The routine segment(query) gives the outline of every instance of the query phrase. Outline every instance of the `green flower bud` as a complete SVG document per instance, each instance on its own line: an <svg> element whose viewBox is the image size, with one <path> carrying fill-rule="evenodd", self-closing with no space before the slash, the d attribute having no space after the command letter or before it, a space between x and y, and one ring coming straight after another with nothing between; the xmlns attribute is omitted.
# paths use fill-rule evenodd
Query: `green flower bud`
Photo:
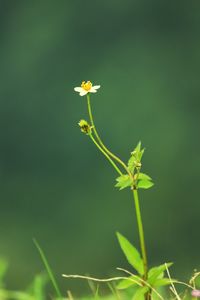
<svg viewBox="0 0 200 300"><path fill-rule="evenodd" d="M80 120L78 124L79 125L82 132L86 134L91 134L91 127L88 123L88 122L84 120Z"/></svg>

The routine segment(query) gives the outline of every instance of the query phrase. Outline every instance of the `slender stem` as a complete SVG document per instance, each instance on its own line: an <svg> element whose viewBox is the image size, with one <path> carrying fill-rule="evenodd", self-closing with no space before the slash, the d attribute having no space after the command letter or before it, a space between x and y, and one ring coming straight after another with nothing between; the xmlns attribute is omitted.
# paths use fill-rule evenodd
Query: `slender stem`
<svg viewBox="0 0 200 300"><path fill-rule="evenodd" d="M143 225L141 215L140 206L139 202L138 193L137 189L133 189L133 195L135 203L136 214L138 226L139 235L141 251L143 260L144 270L144 280L148 279L147 278L147 274L148 268L147 259L145 243L144 234Z"/></svg>
<svg viewBox="0 0 200 300"><path fill-rule="evenodd" d="M91 133L90 135L89 135L91 139L101 152L102 152L112 165L119 174L120 175L122 175L122 173L115 163L113 161L109 156L101 147L97 142L92 135Z"/></svg>
<svg viewBox="0 0 200 300"><path fill-rule="evenodd" d="M105 146L100 137L96 129L94 122L91 108L90 99L90 95L88 92L87 97L88 113L89 113L90 121L93 128L94 133L99 143L105 152L118 162L120 164L121 164L126 171L130 176L132 176L126 165L120 158L115 155Z"/></svg>

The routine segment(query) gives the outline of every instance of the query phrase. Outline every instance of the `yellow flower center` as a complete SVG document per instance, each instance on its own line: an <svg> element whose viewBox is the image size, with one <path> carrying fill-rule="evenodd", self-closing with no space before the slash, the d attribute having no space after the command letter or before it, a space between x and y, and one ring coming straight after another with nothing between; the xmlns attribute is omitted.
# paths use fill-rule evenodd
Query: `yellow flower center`
<svg viewBox="0 0 200 300"><path fill-rule="evenodd" d="M93 84L89 81L85 82L84 80L81 85L81 86L85 91L89 91L91 89L92 85Z"/></svg>

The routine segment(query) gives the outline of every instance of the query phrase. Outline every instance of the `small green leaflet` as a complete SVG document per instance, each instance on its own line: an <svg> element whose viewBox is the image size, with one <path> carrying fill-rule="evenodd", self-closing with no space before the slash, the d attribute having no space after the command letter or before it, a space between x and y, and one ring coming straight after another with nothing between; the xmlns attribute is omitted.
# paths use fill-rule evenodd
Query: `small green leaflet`
<svg viewBox="0 0 200 300"><path fill-rule="evenodd" d="M140 152L141 148L141 141L139 141L133 152L137 152L136 153Z"/></svg>
<svg viewBox="0 0 200 300"><path fill-rule="evenodd" d="M142 276L144 273L144 268L142 259L139 252L138 251L124 236L117 232L117 237L121 248L131 266Z"/></svg>
<svg viewBox="0 0 200 300"><path fill-rule="evenodd" d="M144 173L139 173L138 178L138 180L137 187L141 189L146 189L150 188L155 184L150 180L152 180L151 177Z"/></svg>
<svg viewBox="0 0 200 300"><path fill-rule="evenodd" d="M138 179L141 180L152 180L151 177L144 173L142 173L140 172L138 176Z"/></svg>
<svg viewBox="0 0 200 300"><path fill-rule="evenodd" d="M144 153L145 149L142 149L142 150L138 152L138 159L140 162Z"/></svg>
<svg viewBox="0 0 200 300"><path fill-rule="evenodd" d="M129 160L128 161L128 168L129 170L133 175L136 165L137 167L139 162L140 164L144 151L144 149L141 150L141 142L139 142L135 149L131 152L131 156Z"/></svg>
<svg viewBox="0 0 200 300"><path fill-rule="evenodd" d="M157 280L158 279L162 279L164 275L164 271L166 271L166 267L170 267L173 263L165 263L167 264L163 264L159 266L151 268L148 273L148 278L147 282L151 285L155 285L154 284Z"/></svg>
<svg viewBox="0 0 200 300"><path fill-rule="evenodd" d="M127 279L124 279L121 281L120 282L117 286L117 289L126 289L131 286L135 285L139 285L140 287L141 283L141 280L139 276L135 275L133 276L127 277Z"/></svg>
<svg viewBox="0 0 200 300"><path fill-rule="evenodd" d="M152 181L146 180L139 180L137 184L137 187L141 189L147 189L151 188L154 184Z"/></svg>
<svg viewBox="0 0 200 300"><path fill-rule="evenodd" d="M155 287L159 287L167 285L171 285L169 284L174 283L177 281L174 279L166 278L162 278L160 279L156 279L156 280L153 285Z"/></svg>
<svg viewBox="0 0 200 300"><path fill-rule="evenodd" d="M116 177L117 185L116 183L115 187L119 187L120 189L121 190L127 187L128 187L132 186L133 182L133 179L128 175L122 174L124 175L122 175L117 178Z"/></svg>
<svg viewBox="0 0 200 300"><path fill-rule="evenodd" d="M128 161L128 168L131 173L133 173L135 168L136 160L135 156L133 154Z"/></svg>

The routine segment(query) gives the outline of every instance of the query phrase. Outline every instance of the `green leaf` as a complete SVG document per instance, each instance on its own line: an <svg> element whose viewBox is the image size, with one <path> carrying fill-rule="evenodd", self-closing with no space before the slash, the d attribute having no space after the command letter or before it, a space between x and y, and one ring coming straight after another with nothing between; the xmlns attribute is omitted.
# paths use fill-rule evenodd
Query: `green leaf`
<svg viewBox="0 0 200 300"><path fill-rule="evenodd" d="M141 142L139 142L135 149L131 152L131 156L129 160L128 161L128 168L130 172L134 173L135 168L140 169L141 167L141 161L144 151L144 149L141 150Z"/></svg>
<svg viewBox="0 0 200 300"><path fill-rule="evenodd" d="M130 286L137 285L141 285L141 280L139 276L135 275L133 276L127 277L127 279L124 279L121 281L120 282L117 286L117 289L126 289L130 287Z"/></svg>
<svg viewBox="0 0 200 300"><path fill-rule="evenodd" d="M141 149L141 141L140 141L135 148L131 153L136 159L136 160L140 162L141 160L145 149Z"/></svg>
<svg viewBox="0 0 200 300"><path fill-rule="evenodd" d="M133 172L135 168L136 163L136 159L134 155L132 155L128 161L128 167L129 171L133 173Z"/></svg>
<svg viewBox="0 0 200 300"><path fill-rule="evenodd" d="M173 282L177 282L176 281L175 279L163 278L159 278L161 279L156 279L155 283L154 281L153 287L159 287L167 285L170 285L172 281Z"/></svg>
<svg viewBox="0 0 200 300"><path fill-rule="evenodd" d="M138 159L140 162L144 153L144 150L146 149L142 149L142 150L138 152Z"/></svg>
<svg viewBox="0 0 200 300"><path fill-rule="evenodd" d="M166 266L169 267L174 263L165 263L167 264L163 264L159 266L151 268L148 273L148 278L147 282L151 285L155 285L154 284L157 279L162 279L164 275L164 271L166 271Z"/></svg>
<svg viewBox="0 0 200 300"><path fill-rule="evenodd" d="M148 181L152 180L151 177L144 173L142 173L140 172L138 176L138 179L141 180L150 180Z"/></svg>
<svg viewBox="0 0 200 300"><path fill-rule="evenodd" d="M127 240L124 236L117 232L117 237L120 244L120 246L126 257L131 266L133 266L137 272L141 275L145 274L144 273L144 269L143 262L141 258L140 254L136 248Z"/></svg>
<svg viewBox="0 0 200 300"><path fill-rule="evenodd" d="M133 182L132 178L129 177L131 176L127 175L124 174L120 176L116 179L117 183L115 186L115 187L119 187L120 189L121 190L127 187L128 187L132 186Z"/></svg>
<svg viewBox="0 0 200 300"><path fill-rule="evenodd" d="M140 140L134 150L135 151L138 153L141 149L141 142Z"/></svg>
<svg viewBox="0 0 200 300"><path fill-rule="evenodd" d="M133 297L132 300L143 300L145 299L145 295L149 290L149 288L147 287L140 287L136 292Z"/></svg>
<svg viewBox="0 0 200 300"><path fill-rule="evenodd" d="M151 188L154 184L152 181L146 180L139 180L138 184L137 185L138 188L143 189L147 189Z"/></svg>

